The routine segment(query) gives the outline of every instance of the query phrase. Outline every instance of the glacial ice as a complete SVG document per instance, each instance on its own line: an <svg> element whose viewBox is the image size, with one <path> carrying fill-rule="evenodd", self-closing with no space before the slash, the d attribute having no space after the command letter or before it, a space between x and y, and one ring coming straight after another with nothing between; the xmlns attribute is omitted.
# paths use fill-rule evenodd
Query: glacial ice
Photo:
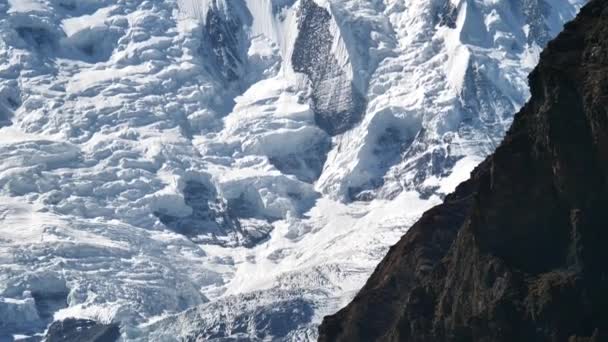
<svg viewBox="0 0 608 342"><path fill-rule="evenodd" d="M582 5L583 0L387 0L371 1L349 0L11 0L0 5L0 340L19 335L43 334L51 322L74 318L105 324L119 323L124 341L174 340L178 337L271 339L295 341L313 341L321 318L346 304L358 290L385 252L426 209L440 202L499 142L515 111L527 99L526 75L536 63L541 48ZM306 20L306 11L323 14Z"/></svg>

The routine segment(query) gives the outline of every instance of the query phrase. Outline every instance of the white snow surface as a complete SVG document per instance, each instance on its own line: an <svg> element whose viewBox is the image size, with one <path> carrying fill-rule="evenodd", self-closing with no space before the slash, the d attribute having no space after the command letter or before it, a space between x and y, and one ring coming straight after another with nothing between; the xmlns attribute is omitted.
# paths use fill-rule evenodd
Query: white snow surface
<svg viewBox="0 0 608 342"><path fill-rule="evenodd" d="M529 97L526 78L537 62L542 47L583 4L581 0L97 0L0 0L0 340L42 334L52 321L73 317L120 324L123 341L174 341L194 337L210 340L227 337L260 340L313 341L321 318L349 303L386 252L428 208L439 203L497 146L517 110ZM332 59L340 75L323 83L331 89L343 86L345 77L367 102L360 122L333 137L316 123L311 76L295 72L292 64L303 6L313 4L328 12ZM40 298L53 298L53 305L41 305ZM194 235L182 228L203 228ZM220 229L209 233L209 224Z"/></svg>

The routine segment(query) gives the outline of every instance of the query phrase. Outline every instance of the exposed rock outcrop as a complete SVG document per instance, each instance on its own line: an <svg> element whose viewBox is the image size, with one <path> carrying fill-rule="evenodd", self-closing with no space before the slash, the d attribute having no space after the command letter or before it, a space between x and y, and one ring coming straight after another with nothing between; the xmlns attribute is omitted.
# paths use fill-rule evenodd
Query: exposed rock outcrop
<svg viewBox="0 0 608 342"><path fill-rule="evenodd" d="M428 211L390 251L352 303L336 314L325 318L320 330L320 341L608 341L608 249L608 126L608 1L596 0L588 4L542 54L540 63L530 77L532 98L516 116L513 126L499 148L472 173L470 180L464 183L440 205Z"/></svg>
<svg viewBox="0 0 608 342"><path fill-rule="evenodd" d="M292 63L295 71L303 73L309 77L312 84L312 99L316 124L330 135L336 135L346 132L361 120L366 104L364 95L354 85L351 78L339 63L332 51L335 42L330 29L332 17L327 10L319 6L313 0L303 0L301 8L301 17L299 23L299 34L295 42Z"/></svg>

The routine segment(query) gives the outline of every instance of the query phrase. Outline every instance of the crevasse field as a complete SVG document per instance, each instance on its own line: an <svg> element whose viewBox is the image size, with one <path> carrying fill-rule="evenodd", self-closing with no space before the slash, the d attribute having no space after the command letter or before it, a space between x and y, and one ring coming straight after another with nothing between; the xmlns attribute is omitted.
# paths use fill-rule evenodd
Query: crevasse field
<svg viewBox="0 0 608 342"><path fill-rule="evenodd" d="M348 303L389 248L425 210L442 201L500 141L515 112L528 99L527 76L536 63L542 47L576 14L582 0L0 0L0 341L43 335L50 323L72 317L120 325L123 341L221 340L225 338L253 340L314 341L320 319Z"/></svg>

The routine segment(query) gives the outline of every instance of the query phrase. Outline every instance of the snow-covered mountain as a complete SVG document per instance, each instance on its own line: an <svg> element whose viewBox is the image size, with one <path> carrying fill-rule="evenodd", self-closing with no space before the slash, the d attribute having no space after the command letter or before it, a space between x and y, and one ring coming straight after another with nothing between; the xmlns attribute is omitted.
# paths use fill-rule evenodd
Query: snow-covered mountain
<svg viewBox="0 0 608 342"><path fill-rule="evenodd" d="M575 15L583 0L0 0L0 340L42 334L50 323L70 317L120 325L123 341L239 338L301 341L314 340L320 319L347 304L388 249L421 214L453 189L499 143L515 112L528 99L526 76L536 63L541 49Z"/></svg>

